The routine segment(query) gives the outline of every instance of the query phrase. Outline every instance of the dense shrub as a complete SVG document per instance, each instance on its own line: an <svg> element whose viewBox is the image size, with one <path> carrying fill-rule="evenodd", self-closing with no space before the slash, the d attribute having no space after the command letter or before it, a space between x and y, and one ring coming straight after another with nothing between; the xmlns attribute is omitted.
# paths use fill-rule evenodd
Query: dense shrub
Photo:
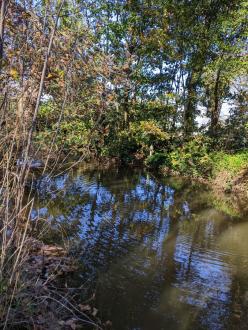
<svg viewBox="0 0 248 330"><path fill-rule="evenodd" d="M146 165L153 168L157 168L161 166L164 166L172 170L181 174L191 175L196 176L205 176L211 174L213 166L213 162L211 157L209 153L209 145L211 141L209 139L199 135L195 137L191 140L187 142L182 146L178 148L176 148L171 152L166 153L158 152L151 156L146 159Z"/></svg>
<svg viewBox="0 0 248 330"><path fill-rule="evenodd" d="M146 158L149 154L151 145L155 150L158 150L166 145L170 135L163 131L156 122L151 120L146 120L148 121L132 122L130 123L128 128L122 130L118 132L110 138L106 139L105 144L101 151L101 156L116 156L120 158L123 162L131 162L135 157L138 152L140 158Z"/></svg>
<svg viewBox="0 0 248 330"><path fill-rule="evenodd" d="M134 154L138 151L138 146L136 141L132 134L131 134L129 129L125 129L119 132L118 132L116 136L111 139L108 144L103 147L101 151L101 156L114 157L118 157L125 163L131 162L134 158Z"/></svg>
<svg viewBox="0 0 248 330"><path fill-rule="evenodd" d="M135 123L131 123L130 126L130 133L133 137L137 144L146 155L148 155L151 144L153 146L155 150L161 148L163 148L167 143L170 137L170 135L162 130L156 121L152 120L148 120L146 121L142 121Z"/></svg>
<svg viewBox="0 0 248 330"><path fill-rule="evenodd" d="M212 168L212 162L211 158L208 153L209 146L210 140L203 136L199 135L194 137L193 139L186 143L180 148L175 149L174 151L170 153L171 168L176 171L183 174L191 174L195 176L203 176L207 175L211 172Z"/></svg>
<svg viewBox="0 0 248 330"><path fill-rule="evenodd" d="M51 142L54 138L54 148L62 148L66 151L70 150L71 153L80 153L89 145L90 135L90 130L86 127L85 123L78 119L74 119L70 121L65 121L61 122L60 126L57 130L57 126L55 123L51 128L47 128L40 132L36 136L36 140L40 146L46 148Z"/></svg>
<svg viewBox="0 0 248 330"><path fill-rule="evenodd" d="M170 162L170 156L168 154L162 153L156 153L150 156L146 159L145 164L149 167L157 169L158 168L161 166L166 166L170 167L171 163Z"/></svg>

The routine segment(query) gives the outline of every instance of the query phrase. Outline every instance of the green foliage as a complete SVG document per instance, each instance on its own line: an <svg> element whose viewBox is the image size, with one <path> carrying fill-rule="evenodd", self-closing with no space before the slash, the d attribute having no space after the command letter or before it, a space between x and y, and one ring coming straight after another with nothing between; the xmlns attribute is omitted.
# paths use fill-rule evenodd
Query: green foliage
<svg viewBox="0 0 248 330"><path fill-rule="evenodd" d="M219 131L219 136L217 143L220 149L228 150L237 151L248 148L248 121L247 100L240 100L242 95L239 95L240 106L235 108L230 111L230 117L226 121L224 126Z"/></svg>
<svg viewBox="0 0 248 330"><path fill-rule="evenodd" d="M55 146L54 147L58 149L62 148L66 151L70 150L71 153L81 153L89 144L90 136L90 130L86 128L86 124L78 119L74 119L70 122L66 121L63 121L58 128L56 123L53 125L51 129L47 128L40 132L36 136L36 142L40 143L41 148L42 146L45 150L47 147L54 138L55 142Z"/></svg>
<svg viewBox="0 0 248 330"><path fill-rule="evenodd" d="M160 153L158 152L148 157L145 162L146 166L156 169L160 167L161 166L166 166L170 167L171 163L170 164L170 159L169 155L164 153Z"/></svg>
<svg viewBox="0 0 248 330"><path fill-rule="evenodd" d="M106 145L102 148L101 155L108 156L116 156L120 158L123 162L128 162L134 159L136 153L139 153L142 158L147 157L149 153L150 148L151 144L155 150L160 148L166 146L167 143L170 136L160 128L156 121L152 120L148 120L146 121L131 122L128 128L121 130L109 139Z"/></svg>
<svg viewBox="0 0 248 330"><path fill-rule="evenodd" d="M103 156L118 157L125 163L131 162L134 157L134 153L138 151L138 146L136 141L132 134L130 134L130 130L128 128L117 133L114 140L111 140L108 145L103 148L101 152L102 157Z"/></svg>
<svg viewBox="0 0 248 330"><path fill-rule="evenodd" d="M148 152L151 145L156 148L160 146L162 146L168 141L170 137L168 133L164 132L159 126L157 122L153 120L150 120L146 121L141 121L137 123L131 123L130 126L130 133L134 138L137 144L137 145L141 146L142 150L146 153Z"/></svg>
<svg viewBox="0 0 248 330"><path fill-rule="evenodd" d="M181 147L176 149L170 153L170 157L171 167L173 170L182 174L197 176L204 176L208 175L211 171L212 167L212 162L211 158L208 153L209 146L210 140L200 135L193 138L193 139L186 143Z"/></svg>
<svg viewBox="0 0 248 330"><path fill-rule="evenodd" d="M244 169L248 167L248 150L233 154L229 154L223 151L215 152L210 152L211 140L201 136L196 136L196 137L179 148L175 148L171 153L164 153L158 152L146 159L145 164L149 167L153 168L166 167L180 174L187 175L191 175L195 177L204 177L217 176L221 172L227 172L230 174L230 178Z"/></svg>
<svg viewBox="0 0 248 330"><path fill-rule="evenodd" d="M204 133L212 136L212 150L237 150L247 147L247 113L245 105L246 98L245 87L234 96L232 87L238 78L245 77L247 72L247 61L244 55L244 46L247 36L246 18L247 14L247 2L240 0L203 1L157 1L155 6L151 6L149 1L126 1L116 2L95 0L83 11L84 5L80 10L69 1L63 9L63 16L49 61L44 92L52 98L41 104L38 115L35 137L41 147L46 148L57 134L55 141L55 149L63 148L79 154L86 148L91 151L93 156L118 157L127 163L135 158L146 159L147 166L156 167L164 165L180 173L198 176L211 174L211 157L209 153L210 145L207 139L195 134L199 133L196 123L200 105L204 105L211 123ZM221 106L226 101L235 97L238 105L226 122L222 124L219 119ZM19 74L18 63L28 61L10 52L6 57L16 59L12 70L13 75ZM40 37L35 41L34 58L37 58ZM87 26L84 25L84 12L87 12ZM14 47L10 44L6 49L18 49L19 44ZM36 72L40 71L40 63L37 63ZM56 126L59 117L61 121L60 127ZM241 79L239 85L245 83L245 79ZM154 155L148 156L153 149Z"/></svg>
<svg viewBox="0 0 248 330"><path fill-rule="evenodd" d="M56 122L59 116L59 110L58 106L55 102L51 101L45 101L47 102L42 102L39 109L37 125L38 125L39 130L43 130L45 128L51 127L51 125Z"/></svg>
<svg viewBox="0 0 248 330"><path fill-rule="evenodd" d="M74 120L70 122L62 122L61 125L60 130L62 133L61 142L63 142L66 148L81 150L89 144L89 137L90 133L88 129L86 127L85 123L79 120Z"/></svg>
<svg viewBox="0 0 248 330"><path fill-rule="evenodd" d="M54 113L56 109L56 105L52 102L48 102L50 101L41 103L39 110L39 118L41 119L45 119L45 118L53 116Z"/></svg>
<svg viewBox="0 0 248 330"><path fill-rule="evenodd" d="M238 174L241 170L248 167L248 150L247 150L234 154L230 154L223 152L214 153L212 156L213 162L213 174L216 175L220 172L225 171L226 171L232 175Z"/></svg>

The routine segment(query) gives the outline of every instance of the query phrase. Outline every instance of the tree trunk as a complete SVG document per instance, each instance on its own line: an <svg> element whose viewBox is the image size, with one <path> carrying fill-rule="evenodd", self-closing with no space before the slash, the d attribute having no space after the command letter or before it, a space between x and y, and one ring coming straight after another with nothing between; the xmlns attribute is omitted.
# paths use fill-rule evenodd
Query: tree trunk
<svg viewBox="0 0 248 330"><path fill-rule="evenodd" d="M186 137L191 136L193 132L194 128L194 123L196 108L197 96L196 94L197 80L195 77L195 72L192 70L187 79L187 90L188 92L187 99L185 107L184 116L184 133Z"/></svg>
<svg viewBox="0 0 248 330"><path fill-rule="evenodd" d="M219 91L221 69L218 69L214 87L213 95L213 99L212 106L210 110L211 118L210 128L210 132L212 136L216 136L218 127L220 114L221 106Z"/></svg>

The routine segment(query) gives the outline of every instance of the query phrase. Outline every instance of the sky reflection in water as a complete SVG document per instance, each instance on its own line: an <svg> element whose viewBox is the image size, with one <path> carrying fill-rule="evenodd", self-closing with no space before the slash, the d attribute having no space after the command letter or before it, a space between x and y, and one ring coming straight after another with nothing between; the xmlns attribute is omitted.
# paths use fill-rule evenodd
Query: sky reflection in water
<svg viewBox="0 0 248 330"><path fill-rule="evenodd" d="M81 255L82 267L78 279L84 281L91 278L91 289L97 291L97 306L101 312L100 318L112 320L114 329L247 329L248 269L248 226L243 219L234 219L213 207L212 195L205 187L190 183L185 180L167 179L156 180L151 174L130 170L92 171L84 172L79 170L53 179L44 177L37 180L35 190L37 197L36 205L32 213L34 219L38 216L48 219L54 230L63 228L68 240L83 241L84 249ZM243 241L237 239L241 234Z"/></svg>

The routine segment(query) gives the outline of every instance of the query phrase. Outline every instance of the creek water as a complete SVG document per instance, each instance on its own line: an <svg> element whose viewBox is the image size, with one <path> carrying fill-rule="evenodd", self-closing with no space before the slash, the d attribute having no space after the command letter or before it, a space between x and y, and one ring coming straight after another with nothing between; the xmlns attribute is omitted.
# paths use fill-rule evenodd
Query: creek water
<svg viewBox="0 0 248 330"><path fill-rule="evenodd" d="M159 178L142 170L125 169L95 170L78 169L68 174L62 174L51 179L45 176L38 179L35 183L36 204L32 212L33 220L38 216L46 221L50 229L45 232L45 239L49 242L58 242L62 232L64 242L70 242L78 247L80 267L74 275L74 281L87 287L88 293L95 292L96 300L94 304L98 310L98 316L103 320L110 320L114 330L130 329L134 330L143 329L155 330L160 329L248 329L248 218L237 211L232 209L214 195L206 186L183 179L169 178Z"/></svg>

